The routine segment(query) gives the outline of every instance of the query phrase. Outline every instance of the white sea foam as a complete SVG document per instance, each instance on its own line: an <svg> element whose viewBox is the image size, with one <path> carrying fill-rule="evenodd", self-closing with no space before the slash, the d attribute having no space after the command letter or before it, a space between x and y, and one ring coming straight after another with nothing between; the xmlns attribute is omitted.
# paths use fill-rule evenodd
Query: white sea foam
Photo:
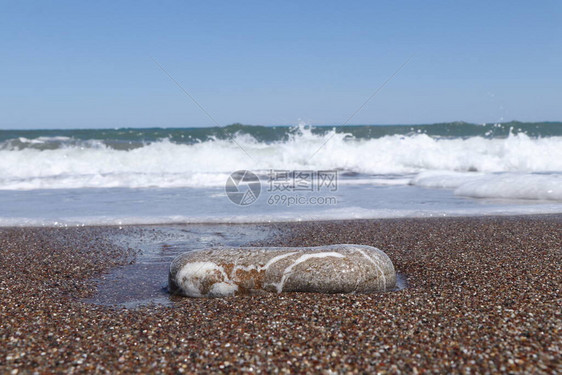
<svg viewBox="0 0 562 375"><path fill-rule="evenodd" d="M67 141L71 139L70 137L62 136L55 136L51 137L45 136L40 136L40 137L29 139L25 137L18 137L19 142L23 143L36 144L43 144L47 142L60 142Z"/></svg>
<svg viewBox="0 0 562 375"><path fill-rule="evenodd" d="M411 184L425 187L453 189L456 195L478 198L488 198L517 199L562 201L562 173L535 174L525 173L512 173L508 172L487 174L481 173L462 173L446 171L422 172L413 179Z"/></svg>
<svg viewBox="0 0 562 375"><path fill-rule="evenodd" d="M562 172L562 137L531 138L522 133L502 139L487 139L479 137L464 139L436 139L423 134L404 136L396 135L366 140L355 140L344 134L331 132L321 137L303 129L302 133L293 137L287 141L268 144L258 142L249 135L240 136L232 140L215 140L188 145L163 140L129 150L116 150L99 143L86 147L84 145L42 150L32 148L0 150L0 189L21 190L37 189L123 187L206 187L223 185L228 174L235 170L244 169L265 172L271 169L335 169L366 174L387 175L414 174L425 171L482 172ZM370 183L389 184L400 184L404 181L383 178Z"/></svg>
<svg viewBox="0 0 562 375"><path fill-rule="evenodd" d="M465 196L480 198L528 199L535 200L545 200L562 201L562 174L541 175L535 174L502 174L500 175L490 175L474 180L465 182L455 189L455 194Z"/></svg>
<svg viewBox="0 0 562 375"><path fill-rule="evenodd" d="M482 178L486 174L477 172L460 172L446 171L440 170L442 171L430 171L422 172L415 176L410 182L410 184L430 188L437 188L454 189L460 186L464 183Z"/></svg>
<svg viewBox="0 0 562 375"><path fill-rule="evenodd" d="M8 216L0 217L0 227L70 227L111 225L116 226L164 224L175 224L250 223L295 222L307 221L360 219L413 218L475 216L558 214L562 212L561 204L527 204L521 205L483 206L464 208L451 208L439 210L431 209L422 210L408 209L380 209L357 207L355 206L321 211L277 213L273 216L270 212L255 214L236 215L226 214L211 216L171 215L123 215L116 211L113 215L97 216L88 215L84 216L36 217L20 217Z"/></svg>

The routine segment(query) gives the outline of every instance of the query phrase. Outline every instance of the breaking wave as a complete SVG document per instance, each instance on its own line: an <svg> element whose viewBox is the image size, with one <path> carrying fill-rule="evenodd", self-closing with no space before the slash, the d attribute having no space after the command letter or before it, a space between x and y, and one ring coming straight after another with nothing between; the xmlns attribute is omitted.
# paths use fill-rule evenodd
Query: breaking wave
<svg viewBox="0 0 562 375"><path fill-rule="evenodd" d="M394 132L378 127L324 128L320 130L308 127L278 128L254 127L249 130L241 125L218 133L208 129L106 130L29 132L3 131L0 146L0 189L13 190L122 187L129 188L162 188L222 186L231 172L242 169L248 169L264 174L269 170L340 170L343 175L360 177L347 179L346 183L400 184L407 183L425 187L454 189L456 194L465 196L516 199L562 200L562 135L551 135L552 131L540 130L548 136L529 132L535 125L519 126L529 131L504 130L493 136L485 135L495 127L481 129L480 134L467 136L476 125L465 124L464 135L450 136L459 125L440 126L439 135L432 135L432 129L395 127ZM374 136L365 136L368 129L379 132Z"/></svg>

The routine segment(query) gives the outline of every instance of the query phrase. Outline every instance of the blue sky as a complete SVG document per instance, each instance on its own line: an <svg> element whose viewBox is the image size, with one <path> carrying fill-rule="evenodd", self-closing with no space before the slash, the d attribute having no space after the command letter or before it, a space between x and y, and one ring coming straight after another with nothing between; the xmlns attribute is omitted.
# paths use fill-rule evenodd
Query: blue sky
<svg viewBox="0 0 562 375"><path fill-rule="evenodd" d="M265 125L307 123L315 125L343 123L412 54L412 60L383 90L352 119L351 124L412 124L461 120L475 122L562 120L562 1L390 1L114 1L0 1L0 129L33 128L144 127L212 126L213 122L156 66L153 57L222 125L238 122Z"/></svg>

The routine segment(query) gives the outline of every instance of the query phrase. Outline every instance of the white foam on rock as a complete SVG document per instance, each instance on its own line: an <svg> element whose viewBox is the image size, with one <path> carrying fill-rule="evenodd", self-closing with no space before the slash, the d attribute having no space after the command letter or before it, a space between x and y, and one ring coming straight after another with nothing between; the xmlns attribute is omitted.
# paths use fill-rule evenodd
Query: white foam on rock
<svg viewBox="0 0 562 375"><path fill-rule="evenodd" d="M344 258L345 256L339 253L333 252L325 252L327 253L322 253L306 254L301 256L288 267L285 270L281 279L279 283L272 283L271 285L275 287L278 293L281 293L287 279L291 274L294 267L301 263L308 261L309 259L318 258L333 257L340 258Z"/></svg>
<svg viewBox="0 0 562 375"><path fill-rule="evenodd" d="M255 270L259 271L266 270L272 265L277 262L294 254L296 254L296 252L290 252L285 254L284 254L271 258L264 266L256 265L243 266L239 265L234 266L232 274L235 275L237 270L242 270L246 271Z"/></svg>
<svg viewBox="0 0 562 375"><path fill-rule="evenodd" d="M237 285L225 282L219 282L221 283L217 283L213 284L208 294L209 294L210 297L221 297L230 296L234 295L237 290L238 290L238 286Z"/></svg>
<svg viewBox="0 0 562 375"><path fill-rule="evenodd" d="M380 263L380 258L378 263L371 257L365 253L362 249L358 248L356 248L356 252L357 251L363 255L368 261L375 265L375 267L379 270L381 277L381 278L383 281L384 288L386 289L386 278L384 274L384 272L380 266L379 261Z"/></svg>
<svg viewBox="0 0 562 375"><path fill-rule="evenodd" d="M190 263L186 263L177 274L176 279L181 283L182 287L187 295L197 297L203 296L202 290L204 287L204 282L210 278L215 279L218 281L212 285L211 290L212 294L218 296L233 295L238 286L225 282L229 279L223 268L212 262L192 262ZM232 286L227 288L224 284ZM228 294L219 294L223 292Z"/></svg>

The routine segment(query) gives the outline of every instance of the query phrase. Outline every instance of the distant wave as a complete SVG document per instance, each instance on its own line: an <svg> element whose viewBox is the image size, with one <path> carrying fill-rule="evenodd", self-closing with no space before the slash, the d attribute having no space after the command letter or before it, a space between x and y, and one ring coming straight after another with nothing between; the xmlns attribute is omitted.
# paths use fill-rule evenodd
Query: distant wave
<svg viewBox="0 0 562 375"><path fill-rule="evenodd" d="M488 196L539 199L560 199L557 193L545 193L545 186L561 184L554 178L562 172L562 135L534 136L512 129L504 136L489 136L485 134L470 136L445 136L444 131L438 136L419 131L411 131L405 134L391 134L374 137L362 137L335 129L324 129L319 132L316 128L302 127L283 129L283 140L261 141L258 132L281 131L263 127L250 133L240 131L243 126L231 128L229 137L208 136L208 140L182 143L173 140L180 135L181 130L171 130L171 135L166 134L167 130L119 130L49 131L53 134L19 134L0 143L0 189L19 190L42 189L123 187L132 188L207 187L223 185L229 173L241 169L248 169L264 174L271 169L302 169L317 170L336 169L351 175L371 176L374 184L396 183L396 181L410 181L411 177L390 181L380 176L418 176L410 182L422 186L456 189L458 194L477 197ZM461 173L468 173L470 179L484 175L507 173L523 175L546 174L552 177L528 177L513 180L512 184L543 187L536 191L520 189L509 194L501 184L487 181L488 193L484 192L481 180L470 189L456 182L467 179ZM123 134L138 133L127 142ZM427 177L426 172L439 172L440 176ZM526 128L546 126L526 124ZM115 147L131 142L134 146ZM364 179L356 178L357 183L365 183ZM121 138L114 134L110 132L119 132ZM93 138L81 139L87 135ZM449 124L448 128L458 126Z"/></svg>
<svg viewBox="0 0 562 375"><path fill-rule="evenodd" d="M171 143L189 145L220 140L234 140L240 137L251 137L255 142L269 144L289 141L303 134L303 130L320 137L335 133L343 135L350 141L376 139L394 135L409 136L417 134L424 134L433 138L459 138L480 137L488 139L506 138L510 135L524 134L531 138L562 136L562 122L551 122L529 123L516 122L481 124L473 124L462 122L422 125L412 125L318 126L314 127L296 126L256 126L235 124L223 127L191 128L107 129L45 130L0 130L0 150L20 150L28 148L46 150L76 146L88 148L105 147L118 150L129 150L142 147L152 143L167 140Z"/></svg>

